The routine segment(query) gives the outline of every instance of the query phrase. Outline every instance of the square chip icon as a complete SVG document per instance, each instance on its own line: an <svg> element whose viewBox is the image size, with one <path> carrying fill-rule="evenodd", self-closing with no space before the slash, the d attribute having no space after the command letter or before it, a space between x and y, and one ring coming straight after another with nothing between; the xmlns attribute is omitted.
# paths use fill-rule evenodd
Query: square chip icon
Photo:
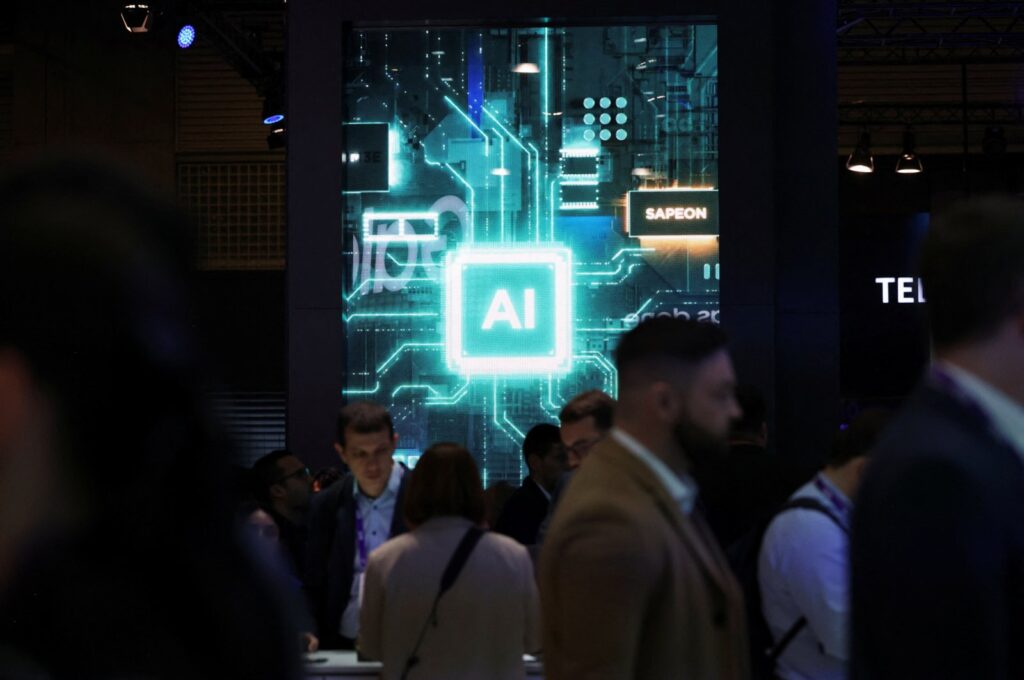
<svg viewBox="0 0 1024 680"><path fill-rule="evenodd" d="M571 251L561 247L477 247L470 246L449 254L446 266L446 357L449 368L463 375L534 375L561 374L570 371L572 356L572 273Z"/></svg>

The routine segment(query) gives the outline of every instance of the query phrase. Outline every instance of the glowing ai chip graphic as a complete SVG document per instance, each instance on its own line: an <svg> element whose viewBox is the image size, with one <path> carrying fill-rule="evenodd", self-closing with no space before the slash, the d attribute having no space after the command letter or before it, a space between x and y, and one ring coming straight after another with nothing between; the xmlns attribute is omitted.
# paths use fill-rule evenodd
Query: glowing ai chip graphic
<svg viewBox="0 0 1024 680"><path fill-rule="evenodd" d="M571 251L561 247L466 247L449 254L446 269L446 355L449 368L462 375L518 375L561 374L570 371L572 360L572 272Z"/></svg>

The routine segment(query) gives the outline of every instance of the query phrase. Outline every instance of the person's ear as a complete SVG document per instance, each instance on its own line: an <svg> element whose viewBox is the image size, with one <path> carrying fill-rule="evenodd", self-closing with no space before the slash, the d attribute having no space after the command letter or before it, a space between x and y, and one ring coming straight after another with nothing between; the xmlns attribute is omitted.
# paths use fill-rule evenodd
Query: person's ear
<svg viewBox="0 0 1024 680"><path fill-rule="evenodd" d="M269 488L269 495L272 500L278 498L284 498L287 494L283 486L280 484L274 483Z"/></svg>
<svg viewBox="0 0 1024 680"><path fill-rule="evenodd" d="M339 442L334 442L334 448L342 462L348 465L347 457L343 446Z"/></svg>
<svg viewBox="0 0 1024 680"><path fill-rule="evenodd" d="M660 381L652 384L649 389L648 394L648 406L658 419L666 422L675 421L679 408L678 397L669 383Z"/></svg>

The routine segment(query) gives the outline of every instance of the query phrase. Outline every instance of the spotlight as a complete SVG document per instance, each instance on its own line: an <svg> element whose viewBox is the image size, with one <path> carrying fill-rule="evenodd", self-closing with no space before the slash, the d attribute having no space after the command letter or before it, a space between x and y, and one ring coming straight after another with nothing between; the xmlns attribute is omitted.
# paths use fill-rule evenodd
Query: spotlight
<svg viewBox="0 0 1024 680"><path fill-rule="evenodd" d="M264 125L281 125L283 128L283 122L285 118L285 114L283 97L275 93L271 93L265 96L262 113L262 120Z"/></svg>
<svg viewBox="0 0 1024 680"><path fill-rule="evenodd" d="M514 65L511 69L512 72L522 74L538 74L540 71L539 67L536 63L528 62L523 62Z"/></svg>
<svg viewBox="0 0 1024 680"><path fill-rule="evenodd" d="M870 152L870 136L867 131L863 131L856 147L849 157L846 164L847 169L853 172L860 173L873 173L874 169L874 162Z"/></svg>
<svg viewBox="0 0 1024 680"><path fill-rule="evenodd" d="M923 166L920 158L916 155L915 150L914 136L912 132L909 128L904 132L903 143L903 150L901 155L897 162L896 168L896 172L900 174L917 174L923 172Z"/></svg>
<svg viewBox="0 0 1024 680"><path fill-rule="evenodd" d="M124 4L120 14L123 24L126 30L132 33L145 33L149 31L152 14L148 3L137 3L133 2Z"/></svg>
<svg viewBox="0 0 1024 680"><path fill-rule="evenodd" d="M273 130L266 138L268 149L272 150L282 148L284 148L286 143L286 134L283 125L281 128Z"/></svg>
<svg viewBox="0 0 1024 680"><path fill-rule="evenodd" d="M186 49L192 46L196 38L196 30L192 24L185 24L180 29L177 35L177 44L182 49Z"/></svg>

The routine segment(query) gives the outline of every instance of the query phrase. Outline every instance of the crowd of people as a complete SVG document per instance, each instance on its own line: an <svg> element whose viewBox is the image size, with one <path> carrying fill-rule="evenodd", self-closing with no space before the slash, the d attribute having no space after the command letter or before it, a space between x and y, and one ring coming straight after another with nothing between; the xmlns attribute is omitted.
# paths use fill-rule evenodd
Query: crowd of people
<svg viewBox="0 0 1024 680"><path fill-rule="evenodd" d="M523 439L523 484L484 489L472 452L456 441L428 446L412 470L393 459L399 435L385 406L360 400L338 412L334 445L340 469L313 473L297 455L281 449L259 459L245 475L246 499L233 496L225 442L206 413L198 377L205 365L188 315L187 230L176 212L123 177L67 161L42 166L0 182L0 568L0 677L301 677L300 651L349 649L381 662L384 678L514 678L524 676L524 654L540 655L546 678L871 679L875 678L1024 678L1024 202L994 198L969 200L932 223L921 257L935 357L920 387L898 413L867 409L837 432L822 469L804 477L785 467L783 452L770 450L767 402L756 388L738 383L721 326L665 317L646 321L623 335L615 351L619 394L588 390L565 403L557 423L537 423ZM31 489L48 489L45 503Z"/></svg>

